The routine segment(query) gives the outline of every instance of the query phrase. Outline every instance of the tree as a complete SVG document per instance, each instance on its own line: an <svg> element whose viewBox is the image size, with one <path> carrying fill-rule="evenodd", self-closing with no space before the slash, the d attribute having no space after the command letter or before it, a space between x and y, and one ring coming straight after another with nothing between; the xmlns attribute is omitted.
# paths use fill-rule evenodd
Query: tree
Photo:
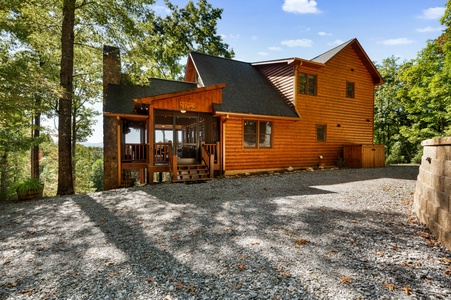
<svg viewBox="0 0 451 300"><path fill-rule="evenodd" d="M90 131L89 127L92 123L93 111L86 108L87 101L100 100L99 93L92 92L100 85L101 72L101 56L103 44L111 44L116 45L126 52L125 59L128 63L132 80L146 78L151 74L173 78L180 76L182 68L179 60L192 50L230 57L234 54L216 33L217 20L221 17L222 9L214 9L204 0L200 0L197 6L190 1L185 8L180 9L166 1L172 13L166 17L156 16L153 8L154 0L119 1L111 0L36 0L30 1L11 0L1 4L0 25L2 37L7 37L16 48L11 51L6 51L5 58L22 48L39 58L35 62L35 66L41 66L41 83L48 81L58 82L60 89L36 89L36 97L32 97L34 106L46 107L40 111L50 115L50 103L58 116L58 186L57 193L61 195L74 193L74 171L72 161L76 154L76 142L82 140ZM35 113L27 114L27 118L35 117L35 124L39 125L39 111ZM52 91L53 95L43 95L46 90ZM146 42L152 42L151 48ZM23 66L22 71L28 69Z"/></svg>

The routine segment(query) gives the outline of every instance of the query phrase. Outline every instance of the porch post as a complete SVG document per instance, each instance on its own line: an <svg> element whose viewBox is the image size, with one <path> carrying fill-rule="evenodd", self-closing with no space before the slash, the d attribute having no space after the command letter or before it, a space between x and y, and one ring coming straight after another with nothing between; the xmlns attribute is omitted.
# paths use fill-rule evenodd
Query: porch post
<svg viewBox="0 0 451 300"><path fill-rule="evenodd" d="M154 153L155 152L154 145L154 138L155 140L154 134L155 130L154 129L154 108L152 108L150 104L149 106L149 110L148 129L148 151L147 156L149 175L148 179L149 183L153 183L154 174L153 169L155 156Z"/></svg>

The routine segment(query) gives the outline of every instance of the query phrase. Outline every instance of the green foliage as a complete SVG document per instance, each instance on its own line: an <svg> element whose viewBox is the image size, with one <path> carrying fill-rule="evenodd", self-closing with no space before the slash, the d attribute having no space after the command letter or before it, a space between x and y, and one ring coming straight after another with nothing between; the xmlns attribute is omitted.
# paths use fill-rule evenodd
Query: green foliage
<svg viewBox="0 0 451 300"><path fill-rule="evenodd" d="M90 179L93 184L93 189L94 187L96 192L101 191L103 191L104 188L103 184L104 180L104 175L103 166L104 166L103 162L103 158L100 158L96 160L92 166L91 173L91 177Z"/></svg>
<svg viewBox="0 0 451 300"><path fill-rule="evenodd" d="M38 180L33 178L26 178L26 179L19 181L15 183L11 186L11 189L18 192L18 193L22 193L26 192L30 190L38 190L42 188L43 187L42 183Z"/></svg>
<svg viewBox="0 0 451 300"><path fill-rule="evenodd" d="M443 39L429 40L425 48L419 52L416 58L398 65L397 59L391 58L384 60L382 66L378 66L379 71L385 80L385 84L376 90L375 103L375 142L387 145L387 163L414 162L420 162L422 153L421 142L427 139L446 136L451 134L451 69L447 63Z"/></svg>

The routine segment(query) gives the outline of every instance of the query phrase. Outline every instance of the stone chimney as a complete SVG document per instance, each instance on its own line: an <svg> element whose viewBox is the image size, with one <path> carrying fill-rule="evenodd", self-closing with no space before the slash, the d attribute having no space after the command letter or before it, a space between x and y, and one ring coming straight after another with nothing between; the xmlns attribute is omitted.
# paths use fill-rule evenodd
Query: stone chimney
<svg viewBox="0 0 451 300"><path fill-rule="evenodd" d="M108 84L121 84L121 65L120 52L119 48L111 46L106 46L106 44L103 48L103 104L105 105L107 94L107 90Z"/></svg>
<svg viewBox="0 0 451 300"><path fill-rule="evenodd" d="M104 156L104 190L108 190L120 187L120 184L118 174L119 169L118 160L118 146L120 142L117 137L118 135L118 125L120 124L120 120L110 117L103 117L103 134ZM121 84L121 70L120 51L118 48L109 46L104 46L103 51L103 109L104 113L108 90L108 84Z"/></svg>

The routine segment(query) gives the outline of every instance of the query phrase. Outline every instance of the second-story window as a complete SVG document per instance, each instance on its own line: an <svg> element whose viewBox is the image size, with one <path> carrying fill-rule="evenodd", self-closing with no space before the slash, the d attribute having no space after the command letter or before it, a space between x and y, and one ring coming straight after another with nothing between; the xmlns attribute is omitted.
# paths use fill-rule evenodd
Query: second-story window
<svg viewBox="0 0 451 300"><path fill-rule="evenodd" d="M347 80L346 87L346 97L349 98L354 98L355 96L355 83L353 82L348 82Z"/></svg>
<svg viewBox="0 0 451 300"><path fill-rule="evenodd" d="M304 73L299 73L299 93L302 94L313 95L313 96L317 94L317 76L315 75Z"/></svg>

